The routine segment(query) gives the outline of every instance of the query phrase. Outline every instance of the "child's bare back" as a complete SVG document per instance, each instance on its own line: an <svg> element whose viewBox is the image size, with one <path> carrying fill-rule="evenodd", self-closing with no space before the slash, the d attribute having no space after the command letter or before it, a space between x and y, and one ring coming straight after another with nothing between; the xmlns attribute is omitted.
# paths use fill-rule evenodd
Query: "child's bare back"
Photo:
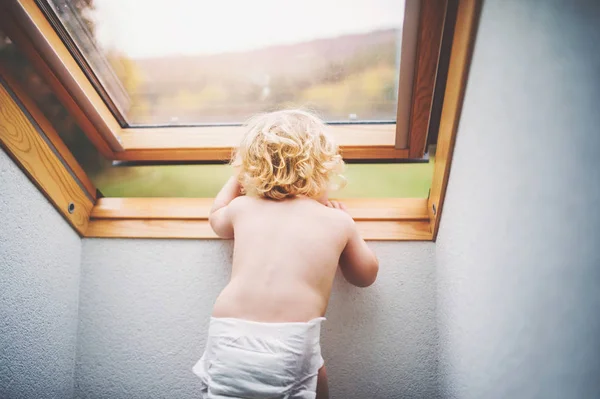
<svg viewBox="0 0 600 399"><path fill-rule="evenodd" d="M333 281L338 265L347 281L358 286L368 286L374 282L378 271L378 259L361 238L354 222L341 203L328 200L332 178L338 176L343 164L338 148L326 133L326 126L314 115L301 111L281 111L257 116L251 121L233 160L235 174L220 191L210 212L210 225L219 237L234 239L234 252L231 279L216 301L210 323L205 353L193 368L202 381L202 397L279 397L314 398L315 391L319 399L327 397L327 384L320 344L320 327L326 311Z"/></svg>
<svg viewBox="0 0 600 399"><path fill-rule="evenodd" d="M313 199L300 197L278 201L248 197L240 197L231 202L229 214L234 232L235 242L231 281L223 291L216 302L213 312L214 317L233 317L265 322L295 322L308 321L325 314L335 273L340 262L340 256L346 248L341 264L350 281L358 285L370 285L376 275L377 261L358 235L353 221L347 213L340 209L330 208ZM351 258L362 255L371 259L357 259Z"/></svg>

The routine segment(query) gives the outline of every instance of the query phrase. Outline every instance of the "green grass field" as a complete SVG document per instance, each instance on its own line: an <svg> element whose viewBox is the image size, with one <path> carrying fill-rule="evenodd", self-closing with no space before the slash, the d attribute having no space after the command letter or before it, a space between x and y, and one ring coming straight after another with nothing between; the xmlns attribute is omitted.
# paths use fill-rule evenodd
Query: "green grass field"
<svg viewBox="0 0 600 399"><path fill-rule="evenodd" d="M94 179L99 190L108 197L214 197L231 174L232 168L226 165L169 165L160 166L113 167ZM359 197L382 198L400 197L407 198L427 198L433 175L433 159L428 163L400 164L355 164L347 165L344 175L347 180L347 186L333 195L339 198Z"/></svg>

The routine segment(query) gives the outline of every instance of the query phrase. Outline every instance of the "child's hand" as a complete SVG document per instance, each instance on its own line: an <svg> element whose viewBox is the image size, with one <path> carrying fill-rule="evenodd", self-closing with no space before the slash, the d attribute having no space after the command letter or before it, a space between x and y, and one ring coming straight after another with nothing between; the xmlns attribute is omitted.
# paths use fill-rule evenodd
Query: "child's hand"
<svg viewBox="0 0 600 399"><path fill-rule="evenodd" d="M345 205L342 203L338 201L334 201L328 200L326 204L326 206L330 208L337 209L341 210L347 213L348 213L348 211Z"/></svg>

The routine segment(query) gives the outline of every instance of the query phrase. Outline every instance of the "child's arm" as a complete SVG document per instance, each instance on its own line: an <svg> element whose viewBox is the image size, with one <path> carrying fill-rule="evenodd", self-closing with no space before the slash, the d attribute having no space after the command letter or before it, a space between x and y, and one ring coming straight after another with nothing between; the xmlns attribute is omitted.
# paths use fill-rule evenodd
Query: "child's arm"
<svg viewBox="0 0 600 399"><path fill-rule="evenodd" d="M352 284L359 287L365 287L369 286L375 282L379 268L379 262L375 254L367 245L365 241L361 238L359 233L355 224L353 223L350 231L350 235L347 244L340 257L340 266L342 273L347 281Z"/></svg>
<svg viewBox="0 0 600 399"><path fill-rule="evenodd" d="M367 287L374 283L378 273L379 267L379 263L375 254L361 237L353 220L350 217L349 224L349 238L340 258L340 266L342 273L347 281L356 286L363 287ZM327 207L343 210L348 213L346 208L342 203L335 201L327 201Z"/></svg>
<svg viewBox="0 0 600 399"><path fill-rule="evenodd" d="M212 228L217 235L222 238L233 238L234 233L231 214L229 204L236 198L241 195L241 188L239 183L235 177L231 177L219 192L211 209L209 215L209 222Z"/></svg>

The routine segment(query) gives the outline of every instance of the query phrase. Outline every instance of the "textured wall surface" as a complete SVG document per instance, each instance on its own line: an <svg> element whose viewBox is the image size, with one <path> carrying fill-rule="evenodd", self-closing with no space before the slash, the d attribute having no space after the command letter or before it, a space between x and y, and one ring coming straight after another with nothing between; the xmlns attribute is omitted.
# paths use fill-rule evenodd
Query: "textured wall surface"
<svg viewBox="0 0 600 399"><path fill-rule="evenodd" d="M600 4L595 0L485 1L483 8L438 243L372 243L381 258L381 272L377 285L362 291L337 278L323 334L323 351L329 370L332 398L600 398L600 232L600 109ZM0 150L0 398L73 398L74 372L76 398L196 398L198 383L190 368L202 353L211 305L228 278L232 244L213 241L137 240L84 240L82 255L79 237L8 158Z"/></svg>
<svg viewBox="0 0 600 399"><path fill-rule="evenodd" d="M81 247L80 239L67 223L5 153L0 148L0 399L10 399L71 398L73 394Z"/></svg>
<svg viewBox="0 0 600 399"><path fill-rule="evenodd" d="M327 316L328 320L323 333L323 355L327 363L331 397L335 399L394 398L423 398L434 399L438 397L437 382L437 332L435 328L435 282L434 247L432 243L381 243L371 243L380 259L380 271L377 282L372 287L365 289L354 287L345 282L341 274L337 276Z"/></svg>
<svg viewBox="0 0 600 399"><path fill-rule="evenodd" d="M80 317L77 369L77 397L82 398L198 398L198 381L190 370L202 354L208 320L214 300L228 280L232 243L212 241L84 239L83 248ZM323 352L328 365L332 398L437 398L436 378L435 283L432 243L374 243L381 260L380 276L376 285L367 289L354 288L337 278L323 334Z"/></svg>
<svg viewBox="0 0 600 399"><path fill-rule="evenodd" d="M484 1L459 131L440 232L436 246L441 387L445 398L600 398L600 233L600 74L600 3L596 1L512 1Z"/></svg>

